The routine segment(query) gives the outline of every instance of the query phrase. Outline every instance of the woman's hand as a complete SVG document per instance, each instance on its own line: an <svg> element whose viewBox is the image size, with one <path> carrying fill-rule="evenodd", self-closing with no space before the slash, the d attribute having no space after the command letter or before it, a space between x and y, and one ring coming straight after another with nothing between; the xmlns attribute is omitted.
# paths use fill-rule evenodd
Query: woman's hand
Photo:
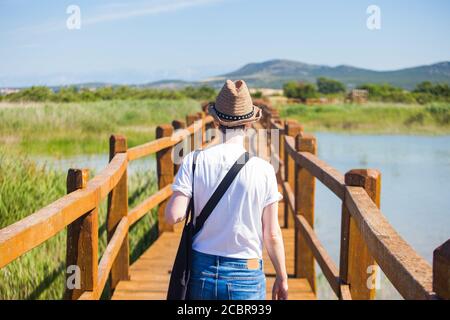
<svg viewBox="0 0 450 320"><path fill-rule="evenodd" d="M274 283L272 293L272 300L287 300L288 298L288 283L287 278L282 278L277 276Z"/></svg>

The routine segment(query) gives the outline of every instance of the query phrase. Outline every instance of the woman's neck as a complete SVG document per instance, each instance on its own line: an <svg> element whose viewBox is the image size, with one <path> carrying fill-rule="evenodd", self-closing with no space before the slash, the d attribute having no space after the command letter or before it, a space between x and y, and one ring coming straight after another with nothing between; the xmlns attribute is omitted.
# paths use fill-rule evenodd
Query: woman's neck
<svg viewBox="0 0 450 320"><path fill-rule="evenodd" d="M224 135L223 143L230 144L238 144L244 146L244 142L245 134L242 132L226 132L228 133Z"/></svg>

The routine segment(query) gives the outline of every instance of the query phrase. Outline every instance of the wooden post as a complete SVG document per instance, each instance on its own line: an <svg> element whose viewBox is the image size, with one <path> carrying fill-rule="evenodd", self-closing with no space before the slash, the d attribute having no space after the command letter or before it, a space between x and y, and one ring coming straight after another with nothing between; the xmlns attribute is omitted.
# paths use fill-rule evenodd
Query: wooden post
<svg viewBox="0 0 450 320"><path fill-rule="evenodd" d="M115 188L108 194L107 226L107 240L110 241L118 224L124 216L127 216L128 210L128 198L127 175L127 171L126 169ZM120 280L129 280L129 247L128 234L127 234L116 258L112 266L110 276L110 287L113 291ZM110 162L117 153L127 153L127 142L125 137L118 135L112 135L110 138Z"/></svg>
<svg viewBox="0 0 450 320"><path fill-rule="evenodd" d="M441 299L450 300L450 240L447 240L446 242L434 250L433 257L433 290Z"/></svg>
<svg viewBox="0 0 450 320"><path fill-rule="evenodd" d="M159 189L161 189L168 185L173 183L174 175L174 167L172 159L172 153L173 147L169 147L160 151L156 153L157 165L157 169L158 183ZM168 200L164 200L159 206L158 211L158 226L160 234L165 231L172 231L175 229L171 226L165 223L165 210ZM164 125L161 125L156 128L156 138L168 137L173 134L173 127L168 124Z"/></svg>
<svg viewBox="0 0 450 320"><path fill-rule="evenodd" d="M192 114L186 116L186 122L187 126L191 126L197 119L198 121L198 114ZM190 137L190 150L188 151L192 151L195 150L195 134L192 134Z"/></svg>
<svg viewBox="0 0 450 320"><path fill-rule="evenodd" d="M292 191L294 191L295 185L295 164L292 158L290 158L286 150L283 152L285 153L284 157L285 165L284 169L285 171L285 179L289 184ZM293 120L288 120L285 124L285 134L294 138L303 130L302 126L297 122ZM295 225L293 214L289 206L289 201L284 201L285 205L284 216L285 220L284 225L288 228L293 228Z"/></svg>
<svg viewBox="0 0 450 320"><path fill-rule="evenodd" d="M296 215L300 215L304 217L312 228L314 228L314 211L315 189L315 177L304 168L297 164L295 165L295 207ZM313 254L305 240L300 233L296 224L295 237L295 273L297 278L306 278L315 294L316 291L315 262ZM299 152L308 152L314 155L317 155L317 143L316 138L312 135L301 132L301 133L296 136L296 150Z"/></svg>
<svg viewBox="0 0 450 320"><path fill-rule="evenodd" d="M68 300L76 300L86 291L93 291L97 285L98 273L98 208L95 208L68 225L67 231L66 256L66 281L64 298ZM67 177L67 194L80 189L85 188L87 184L89 173L88 169L69 169ZM69 285L74 283L70 280L77 277L76 272L80 272L79 276L80 282L80 288L74 288ZM73 271L71 266L75 266Z"/></svg>
<svg viewBox="0 0 450 320"><path fill-rule="evenodd" d="M205 122L206 114L205 112L201 112L200 114L200 118L202 121L202 130L201 143L202 148L203 146L206 142L206 127Z"/></svg>
<svg viewBox="0 0 450 320"><path fill-rule="evenodd" d="M172 124L174 130L179 130L184 129L186 128L186 124L184 121L178 120L174 120L173 119ZM180 147L182 148L181 152L176 156L179 156L180 157L180 161L186 154L187 148L187 140L189 139L184 139L184 140L180 142ZM176 173L178 171L180 164L174 164L174 173Z"/></svg>
<svg viewBox="0 0 450 320"><path fill-rule="evenodd" d="M197 119L197 115L195 114L191 114L186 116L186 122L187 126L189 126L194 123Z"/></svg>
<svg viewBox="0 0 450 320"><path fill-rule="evenodd" d="M278 154L280 159L283 163L285 166L285 162L284 145L284 138L285 134L284 133L284 128L283 130L280 130L279 135L279 147ZM280 178L285 175L283 174L281 174L281 164L279 168L280 172ZM285 126L285 121L281 122L283 129ZM280 182L283 182L282 179L280 179Z"/></svg>
<svg viewBox="0 0 450 320"><path fill-rule="evenodd" d="M376 279L375 274L377 269L375 260L371 255L358 227L348 211L344 200L342 208L341 235L340 277L345 283L349 285L352 299L357 300L367 300L375 298L376 288L374 284L370 283L369 278ZM363 187L379 209L380 205L381 175L379 171L372 169L357 169L349 171L345 175L345 184L349 186Z"/></svg>

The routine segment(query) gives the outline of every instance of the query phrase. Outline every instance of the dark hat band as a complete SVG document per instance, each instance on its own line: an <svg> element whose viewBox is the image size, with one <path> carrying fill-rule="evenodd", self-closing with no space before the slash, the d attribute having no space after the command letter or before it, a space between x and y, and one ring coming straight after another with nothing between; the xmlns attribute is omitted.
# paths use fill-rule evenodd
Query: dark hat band
<svg viewBox="0 0 450 320"><path fill-rule="evenodd" d="M224 120L233 121L247 119L251 118L254 114L254 107L253 107L251 112L247 114L240 116L238 116L228 115L221 112L216 109L215 105L213 105L213 109L214 109L218 117Z"/></svg>

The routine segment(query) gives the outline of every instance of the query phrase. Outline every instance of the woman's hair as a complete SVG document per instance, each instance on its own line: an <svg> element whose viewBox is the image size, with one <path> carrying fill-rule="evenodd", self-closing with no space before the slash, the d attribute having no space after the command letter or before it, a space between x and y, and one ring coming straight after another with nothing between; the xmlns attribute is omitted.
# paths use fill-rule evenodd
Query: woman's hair
<svg viewBox="0 0 450 320"><path fill-rule="evenodd" d="M222 134L226 134L227 130L229 133L231 130L236 131L241 130L245 130L246 128L246 126L245 125L241 125L232 127L228 127L221 124L219 124L219 129Z"/></svg>

